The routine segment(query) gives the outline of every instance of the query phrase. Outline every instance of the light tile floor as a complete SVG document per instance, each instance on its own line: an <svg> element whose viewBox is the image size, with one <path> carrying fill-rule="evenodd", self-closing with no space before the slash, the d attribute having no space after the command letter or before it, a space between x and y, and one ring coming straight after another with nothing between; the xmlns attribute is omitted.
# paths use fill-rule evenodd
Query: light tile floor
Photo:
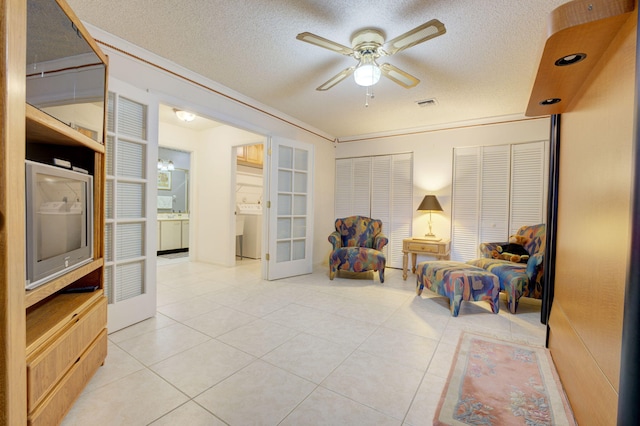
<svg viewBox="0 0 640 426"><path fill-rule="evenodd" d="M522 298L517 315L509 314L502 298L500 314L492 314L486 302L463 302L458 318L450 316L447 299L426 291L420 296L415 295L415 278L402 279L402 270L387 269L383 286L373 274L347 277L343 275L330 282L327 270L317 270L313 274L269 282L260 279L260 262L245 259L233 268L176 260L163 260L158 263L158 314L153 318L109 335L108 357L67 416L62 425L374 425L430 425L446 380L461 331L473 331L528 344L544 346L546 327L540 323L540 301Z"/></svg>

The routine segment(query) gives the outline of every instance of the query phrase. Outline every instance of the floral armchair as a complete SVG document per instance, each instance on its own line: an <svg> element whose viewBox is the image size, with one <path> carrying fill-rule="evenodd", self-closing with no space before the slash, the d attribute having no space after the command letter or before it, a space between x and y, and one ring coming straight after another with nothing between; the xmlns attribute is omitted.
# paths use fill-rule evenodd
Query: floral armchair
<svg viewBox="0 0 640 426"><path fill-rule="evenodd" d="M334 246L329 258L330 272L330 279L333 280L338 270L345 270L353 272L378 271L380 282L384 283L384 272L386 259L381 250L388 243L388 239L382 232L382 221L361 216L351 216L346 218L336 219L335 224L336 230L327 238Z"/></svg>
<svg viewBox="0 0 640 426"><path fill-rule="evenodd" d="M508 243L480 243L480 250L483 257L466 263L482 268L498 276L500 283L500 291L504 291L507 296L507 304L510 312L515 314L521 296L542 299L543 273L543 264L546 242L546 224L540 224L531 226L523 226L515 234L527 237L529 241L523 246L530 255L527 263L517 263L505 260L493 259L491 253L499 245L504 245Z"/></svg>

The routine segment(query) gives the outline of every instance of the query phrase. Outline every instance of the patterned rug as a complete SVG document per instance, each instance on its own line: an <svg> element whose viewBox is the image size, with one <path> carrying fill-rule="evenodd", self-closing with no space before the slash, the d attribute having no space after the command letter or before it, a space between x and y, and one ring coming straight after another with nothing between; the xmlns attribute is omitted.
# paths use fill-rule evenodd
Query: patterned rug
<svg viewBox="0 0 640 426"><path fill-rule="evenodd" d="M470 333L464 333L461 337L449 376L433 421L433 425L520 425L543 426L576 425L547 348L526 346Z"/></svg>

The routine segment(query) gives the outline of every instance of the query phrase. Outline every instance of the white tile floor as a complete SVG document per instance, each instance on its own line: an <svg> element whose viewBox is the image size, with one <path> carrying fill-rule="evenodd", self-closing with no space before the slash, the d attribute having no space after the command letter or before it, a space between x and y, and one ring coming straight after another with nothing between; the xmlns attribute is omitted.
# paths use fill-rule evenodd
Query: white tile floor
<svg viewBox="0 0 640 426"><path fill-rule="evenodd" d="M546 327L539 322L540 301L522 298L517 315L509 314L502 298L500 314L492 314L486 302L463 302L458 318L451 317L446 299L425 291L421 297L415 295L415 277L403 281L401 270L387 269L383 286L372 273L353 278L341 276L330 282L327 270L317 270L313 274L271 282L260 280L260 262L244 259L234 269L183 261L160 261L158 268L158 316L109 335L109 353L105 364L97 372L64 421L63 425L372 425L431 425L434 412L442 392L460 333L465 329L533 345L544 345Z"/></svg>

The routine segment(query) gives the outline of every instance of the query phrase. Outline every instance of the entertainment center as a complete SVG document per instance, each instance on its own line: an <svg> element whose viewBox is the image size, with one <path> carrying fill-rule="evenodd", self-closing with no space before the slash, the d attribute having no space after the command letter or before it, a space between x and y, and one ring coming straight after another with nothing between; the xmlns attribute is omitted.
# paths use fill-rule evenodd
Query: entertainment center
<svg viewBox="0 0 640 426"><path fill-rule="evenodd" d="M2 8L0 27L3 72L0 87L3 97L0 106L2 129L0 133L0 301L1 326L0 341L0 424L56 425L60 423L82 390L105 359L107 351L107 300L104 289L104 241L105 133L107 70L107 58L64 0L0 0Z"/></svg>

